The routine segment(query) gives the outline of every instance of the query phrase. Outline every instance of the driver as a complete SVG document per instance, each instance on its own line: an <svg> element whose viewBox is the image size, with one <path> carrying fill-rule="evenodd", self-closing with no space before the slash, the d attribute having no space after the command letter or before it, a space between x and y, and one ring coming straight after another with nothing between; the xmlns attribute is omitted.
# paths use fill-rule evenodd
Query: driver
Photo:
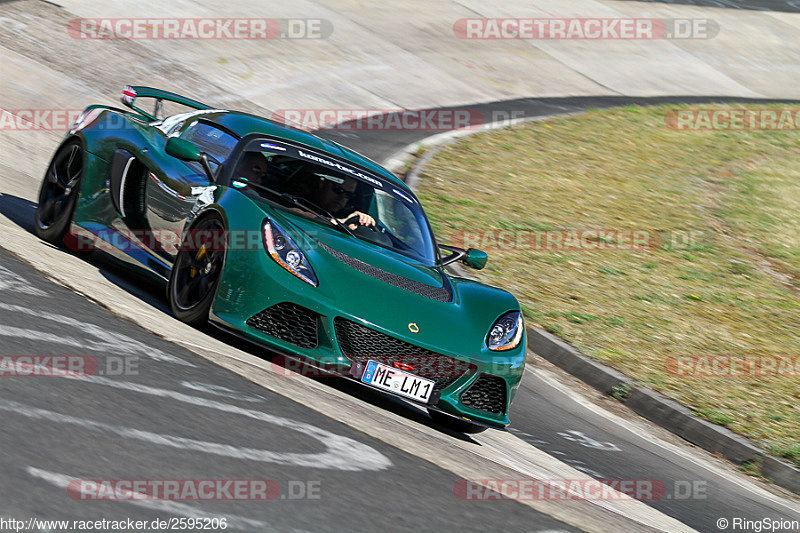
<svg viewBox="0 0 800 533"><path fill-rule="evenodd" d="M348 225L349 229L354 230L359 226L374 227L376 223L373 217L361 211L357 210L350 212L348 208L356 193L357 182L352 179L335 177L322 174L316 174L320 179L319 185L313 193L310 199L315 203L329 211L337 217L349 212L345 217L336 219L342 223L354 218Z"/></svg>
<svg viewBox="0 0 800 533"><path fill-rule="evenodd" d="M235 173L236 177L244 178L250 183L260 185L266 185L265 181L268 175L268 163L266 158L262 153L255 151L251 151L245 153L242 157Z"/></svg>

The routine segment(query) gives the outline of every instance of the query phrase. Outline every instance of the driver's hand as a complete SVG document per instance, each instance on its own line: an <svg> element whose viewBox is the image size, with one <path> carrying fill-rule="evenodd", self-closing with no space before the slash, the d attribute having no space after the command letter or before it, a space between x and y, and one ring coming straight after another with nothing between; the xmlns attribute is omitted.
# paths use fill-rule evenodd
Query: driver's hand
<svg viewBox="0 0 800 533"><path fill-rule="evenodd" d="M349 230L355 230L359 225L368 226L375 226L376 224L374 218L367 214L359 211L356 211L338 221L343 223L348 220L352 218L358 216L357 223L355 222L348 224Z"/></svg>

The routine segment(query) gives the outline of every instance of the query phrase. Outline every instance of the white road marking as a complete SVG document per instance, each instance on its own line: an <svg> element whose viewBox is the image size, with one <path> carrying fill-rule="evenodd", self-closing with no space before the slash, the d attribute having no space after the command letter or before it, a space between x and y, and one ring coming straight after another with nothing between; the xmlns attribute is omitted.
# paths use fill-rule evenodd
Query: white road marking
<svg viewBox="0 0 800 533"><path fill-rule="evenodd" d="M569 464L577 470L596 478L605 478L605 476L598 472L590 468L581 460L564 458L563 462ZM513 428L509 428L509 431L518 435L524 435L519 438L530 444L541 447L547 446L548 442L536 438L529 433ZM543 450L547 453L554 455L558 455L565 456L569 454L561 451L547 450ZM535 438L527 438L523 436L529 436Z"/></svg>
<svg viewBox="0 0 800 533"><path fill-rule="evenodd" d="M567 440L579 443L583 446L606 451L613 451L618 452L623 451L617 446L610 442L600 442L592 439L580 431L574 430L569 430L571 431L557 433L557 435Z"/></svg>
<svg viewBox="0 0 800 533"><path fill-rule="evenodd" d="M528 467L506 450L494 445L487 441L483 440L481 444L490 448L496 453L497 457L495 460L501 461L514 470L533 479L543 480L552 479L552 476L542 471ZM616 514L622 514L616 507L615 502L608 500L591 500L590 503ZM580 498L582 496L574 491L566 490L566 493Z"/></svg>
<svg viewBox="0 0 800 533"><path fill-rule="evenodd" d="M70 326L97 339L78 340L72 337L50 334L34 330L0 325L0 336L18 337L61 344L68 344L94 351L116 354L123 353L131 355L141 355L159 361L181 365L195 367L195 365L178 357L166 353L119 333L109 331L103 327L71 318L66 316L33 310L20 306L0 302L0 308L14 313L27 315L56 322L62 325Z"/></svg>
<svg viewBox="0 0 800 533"><path fill-rule="evenodd" d="M142 499L131 499L124 502L134 505L185 517L216 519L227 517L228 528L235 529L245 529L259 531L273 531L267 523L239 516L219 513L207 513L187 504L173 501L153 501ZM25 468L28 474L43 480L55 486L66 490L71 482L77 479L67 475L48 471L29 466Z"/></svg>
<svg viewBox="0 0 800 533"><path fill-rule="evenodd" d="M302 453L282 452L242 447L163 434L122 426L107 424L44 409L37 408L9 400L0 400L0 410L6 411L33 419L73 425L93 431L112 433L124 438L138 440L156 445L211 454L237 459L304 467L333 469L349 471L372 470L382 470L391 464L385 457L367 446L311 426L298 430L322 441L328 449L321 453Z"/></svg>
<svg viewBox="0 0 800 533"><path fill-rule="evenodd" d="M600 479L604 479L608 477L588 467L583 461L574 459L564 459L564 462L570 464L574 468L595 478Z"/></svg>
<svg viewBox="0 0 800 533"><path fill-rule="evenodd" d="M230 399L249 402L258 402L265 401L265 398L260 396L256 396L240 393L232 389L225 387L207 383L182 381L181 385L190 389Z"/></svg>
<svg viewBox="0 0 800 533"><path fill-rule="evenodd" d="M14 291L36 296L46 297L47 293L33 286L24 278L12 271L0 265L0 290Z"/></svg>
<svg viewBox="0 0 800 533"><path fill-rule="evenodd" d="M736 485L745 490L758 495L764 500L796 513L797 507L778 498L772 493L756 485L752 481L740 478L701 457L689 452L654 435L648 427L627 420L593 403L583 396L577 393L554 378L551 372L538 369L530 368L524 378L530 387L530 380L536 378L565 396L571 401L604 418L630 433L633 437L646 440L648 444L672 453L691 464ZM673 461L665 455L657 454L667 461ZM639 444L637 446L647 450Z"/></svg>
<svg viewBox="0 0 800 533"><path fill-rule="evenodd" d="M120 380L97 376L78 376L63 378L93 383L182 402L246 417L301 433L318 440L327 448L326 452L314 454L281 453L219 444L157 434L119 426L113 426L31 407L6 400L0 400L0 410L16 411L25 416L79 425L89 429L109 431L124 436L172 447L192 449L220 455L261 461L350 471L383 470L391 466L391 460L370 446L312 425L294 420L209 399L187 395L178 392Z"/></svg>
<svg viewBox="0 0 800 533"><path fill-rule="evenodd" d="M537 438L533 435L529 433L519 430L515 428L509 428L509 431L519 436L524 441L537 446L547 446L548 442Z"/></svg>

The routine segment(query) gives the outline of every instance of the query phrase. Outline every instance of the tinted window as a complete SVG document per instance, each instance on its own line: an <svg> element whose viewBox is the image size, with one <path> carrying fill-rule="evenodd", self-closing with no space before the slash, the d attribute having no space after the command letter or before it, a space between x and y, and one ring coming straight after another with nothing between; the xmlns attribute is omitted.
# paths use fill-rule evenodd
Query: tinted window
<svg viewBox="0 0 800 533"><path fill-rule="evenodd" d="M430 227L418 202L408 193L400 190L380 176L366 174L360 169L348 166L328 156L298 149L287 144L272 142L253 146L258 149L244 151L236 162L233 171L234 186L254 198L287 208L322 224L330 221L330 217L317 215L325 212L342 221L352 221L358 212L366 214L374 221L374 225L355 222L354 232L357 237L430 265L436 261ZM289 195L314 205L307 209L280 195Z"/></svg>
<svg viewBox="0 0 800 533"><path fill-rule="evenodd" d="M227 133L221 129L204 122L197 121L192 124L181 134L181 138L191 142L196 145L198 149L206 153L210 156L210 164L212 171L216 172L217 168L225 162L238 141L235 137ZM202 173L202 167L197 165Z"/></svg>

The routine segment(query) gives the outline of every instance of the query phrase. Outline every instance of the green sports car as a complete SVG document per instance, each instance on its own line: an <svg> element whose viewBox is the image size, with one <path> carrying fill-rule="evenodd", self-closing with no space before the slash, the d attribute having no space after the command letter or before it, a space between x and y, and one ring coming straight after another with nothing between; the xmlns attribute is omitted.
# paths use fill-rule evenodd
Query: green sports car
<svg viewBox="0 0 800 533"><path fill-rule="evenodd" d="M522 376L525 359L525 334L519 302L508 292L446 273L444 266L457 260L479 270L487 261L486 253L438 244L418 199L402 181L374 162L334 142L246 113L214 109L195 100L157 89L128 86L122 94L123 109L94 105L83 111L55 153L42 183L35 218L36 233L48 242L80 249L102 249L165 283L171 308L178 319L196 326L206 321L317 369L340 375L424 406L437 422L457 431L474 432L508 425L508 410ZM142 110L142 98L154 102L153 112ZM177 114L164 113L165 106L184 108Z"/></svg>

